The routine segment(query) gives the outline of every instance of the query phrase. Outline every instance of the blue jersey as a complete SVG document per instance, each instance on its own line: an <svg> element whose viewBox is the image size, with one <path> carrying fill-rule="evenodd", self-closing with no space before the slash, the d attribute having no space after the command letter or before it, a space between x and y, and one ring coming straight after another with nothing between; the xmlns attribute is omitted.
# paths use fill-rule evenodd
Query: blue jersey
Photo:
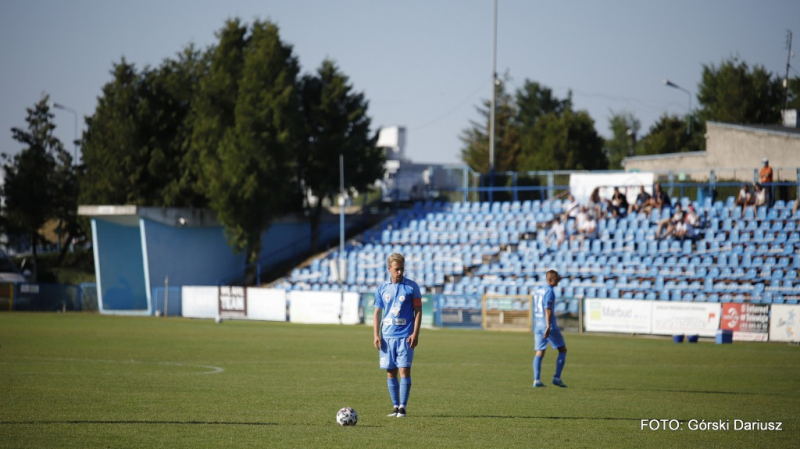
<svg viewBox="0 0 800 449"><path fill-rule="evenodd" d="M550 285L546 284L536 288L534 292L534 329L544 330L546 325L545 309L549 309L551 313L550 323L553 328L557 327L556 317L554 312L555 300L555 294L553 289Z"/></svg>
<svg viewBox="0 0 800 449"><path fill-rule="evenodd" d="M377 288L374 305L376 309L382 309L382 337L387 338L399 338L412 336L414 329L414 303L421 307L421 294L418 284L411 280L404 278L398 285L386 281Z"/></svg>

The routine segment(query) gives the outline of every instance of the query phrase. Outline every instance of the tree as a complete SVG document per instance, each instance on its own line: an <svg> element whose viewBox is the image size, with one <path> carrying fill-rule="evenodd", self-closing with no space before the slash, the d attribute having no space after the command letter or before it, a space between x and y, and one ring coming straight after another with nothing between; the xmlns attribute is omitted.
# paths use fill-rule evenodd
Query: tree
<svg viewBox="0 0 800 449"><path fill-rule="evenodd" d="M532 81L526 79L522 88L518 89L516 93L516 102L518 110L516 121L522 128L532 128L536 123L539 117L549 113L553 113L557 116L561 116L566 111L572 109L572 95L569 91L566 99L561 100L554 96L551 89L536 82Z"/></svg>
<svg viewBox="0 0 800 449"><path fill-rule="evenodd" d="M780 120L784 92L779 79L764 68L757 65L750 69L744 61L734 58L723 61L718 67L712 65L704 65L698 96L701 107L699 114L702 121L714 121L743 124L777 124Z"/></svg>
<svg viewBox="0 0 800 449"><path fill-rule="evenodd" d="M516 170L519 150L519 128L516 123L517 109L512 96L505 91L505 81L499 81L495 88L496 107L495 122L496 131L495 136L494 162L495 170L499 172ZM462 160L474 170L480 173L488 173L490 169L490 141L488 131L490 127L490 102L486 99L480 107L475 107L484 122L470 121L470 127L463 130L460 139L465 145L462 149Z"/></svg>
<svg viewBox="0 0 800 449"><path fill-rule="evenodd" d="M656 123L652 125L648 133L636 147L636 155L652 155L673 153L701 151L705 150L704 124L698 121L696 117L692 115L692 133L687 135L687 125L685 120L677 116L664 114Z"/></svg>
<svg viewBox="0 0 800 449"><path fill-rule="evenodd" d="M248 262L255 262L260 254L262 235L275 217L284 212L299 195L288 173L292 173L291 152L297 132L297 106L296 79L299 69L297 60L292 53L292 47L281 42L277 26L271 23L256 21L252 26L249 41L243 50L243 62L234 112L234 125L222 129L222 138L216 151L216 158L211 154L204 154L203 168L208 198L220 221L224 225L229 244L237 251L246 251ZM204 150L214 151L213 147Z"/></svg>
<svg viewBox="0 0 800 449"><path fill-rule="evenodd" d="M325 59L316 73L303 76L299 84L299 106L301 123L299 141L295 154L297 177L304 198L317 197L316 203L308 205L311 234L311 250L315 251L318 244L318 233L324 197L334 198L340 189L339 168L339 155L343 156L345 164L345 190L365 191L378 179L383 177L385 156L382 150L376 147L376 136L370 137L370 119L367 113L368 104L363 94L354 92L347 76L341 73L333 61Z"/></svg>
<svg viewBox="0 0 800 449"><path fill-rule="evenodd" d="M603 140L597 133L594 127L594 122L586 111L574 111L567 109L560 116L554 112L547 113L539 118L535 126L526 132L523 138L519 170L523 171L546 170L597 170L606 169L609 163L603 150Z"/></svg>
<svg viewBox="0 0 800 449"><path fill-rule="evenodd" d="M201 56L191 45L182 52L177 60L166 60L156 69L146 68L140 72L123 59L112 70L113 80L105 85L94 115L87 120L87 131L84 139L83 152L87 173L81 185L81 201L90 204L127 204L168 207L183 206L203 207L205 199L181 186L184 168L182 162L187 151L192 122L190 112L195 87L202 70Z"/></svg>
<svg viewBox="0 0 800 449"><path fill-rule="evenodd" d="M634 155L634 150L637 144L636 140L641 127L640 121L630 112L622 112L616 113L612 111L612 115L609 121L609 127L612 133L612 138L605 141L605 150L609 163L609 169L622 169L622 160L626 157Z"/></svg>
<svg viewBox="0 0 800 449"><path fill-rule="evenodd" d="M77 208L75 204L70 205L58 204L62 198L58 190L64 187L62 183L66 179L60 175L72 165L72 157L63 147L61 141L52 134L56 126L51 122L54 116L50 111L48 96L44 96L33 108L28 108L26 120L28 129L12 128L13 138L25 146L17 155L3 154L5 178L2 190L5 206L3 210L3 221L8 234L24 236L31 244L34 267L38 265L38 256L37 249L41 239L40 230L48 220L54 218L56 209L71 206Z"/></svg>

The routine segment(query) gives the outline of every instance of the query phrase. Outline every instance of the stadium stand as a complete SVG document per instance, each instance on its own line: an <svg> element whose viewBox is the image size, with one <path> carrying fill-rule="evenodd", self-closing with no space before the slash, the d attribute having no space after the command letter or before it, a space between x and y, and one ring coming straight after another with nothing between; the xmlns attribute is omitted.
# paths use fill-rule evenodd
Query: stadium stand
<svg viewBox="0 0 800 449"><path fill-rule="evenodd" d="M743 214L730 197L723 201L706 200L699 204L686 198L674 199L686 205L692 204L702 217L702 225L693 239L655 239L656 224L661 217L656 209L649 217L641 213L617 219L605 218L599 220L597 238L547 245L545 237L555 216L562 212L562 201L462 202L448 203L434 202L416 203L413 208L401 211L345 248L346 274L343 286L348 291L369 295L386 278L385 261L392 252L400 252L406 256L406 276L417 281L425 293L442 293L441 307L468 310L480 309L480 296L489 293L505 295L530 295L548 269L557 269L563 278L557 292L563 303L559 308L560 312L576 313L578 300L583 297L706 302L798 303L800 296L800 211L792 215L793 202L776 201L772 208L759 208L755 214L750 207ZM304 267L297 269L274 286L290 290L340 290L336 270L339 251L334 251Z"/></svg>

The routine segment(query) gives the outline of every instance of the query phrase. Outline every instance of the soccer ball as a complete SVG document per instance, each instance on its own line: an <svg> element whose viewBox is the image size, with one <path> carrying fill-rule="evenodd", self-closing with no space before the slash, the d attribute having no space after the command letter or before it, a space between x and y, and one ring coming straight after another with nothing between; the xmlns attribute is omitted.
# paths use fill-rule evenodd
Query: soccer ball
<svg viewBox="0 0 800 449"><path fill-rule="evenodd" d="M337 413L336 418L336 422L341 426L355 426L358 421L358 414L354 409L349 407L341 408Z"/></svg>
<svg viewBox="0 0 800 449"><path fill-rule="evenodd" d="M223 321L222 317L218 316L215 318L215 322L218 324L222 323Z"/></svg>

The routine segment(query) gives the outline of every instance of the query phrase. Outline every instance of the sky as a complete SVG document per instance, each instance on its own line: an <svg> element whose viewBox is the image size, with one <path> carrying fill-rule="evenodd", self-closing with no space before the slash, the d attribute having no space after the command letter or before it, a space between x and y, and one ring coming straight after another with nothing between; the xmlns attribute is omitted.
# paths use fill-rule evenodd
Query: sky
<svg viewBox="0 0 800 449"><path fill-rule="evenodd" d="M349 78L355 90L365 93L374 130L384 126L405 126L407 131L406 157L417 163L461 163L461 132L480 117L474 108L492 95L492 58L493 0L263 0L259 1L161 0L0 0L0 153L16 154L23 146L12 138L11 127L26 127L26 113L46 92L52 100L76 111L54 110L57 135L71 152L77 116L79 133L85 130L84 118L93 114L104 84L110 81L112 65L124 58L139 68L158 65L192 43L202 49L213 44L226 19L237 17L250 24L256 18L277 23L283 41L293 46L303 74L314 72L326 58L332 59ZM563 0L499 0L497 22L497 73L510 76L509 91L515 91L528 79L552 88L556 97L565 98L571 89L574 108L589 111L601 136L610 137L609 119L613 113L630 112L641 121L643 135L663 114L686 115L691 96L664 85L665 78L691 92L693 108L704 65L717 65L733 56L784 77L787 59L786 39L789 28L795 33L793 48L800 51L800 0ZM790 76L800 76L800 60L795 56Z"/></svg>

